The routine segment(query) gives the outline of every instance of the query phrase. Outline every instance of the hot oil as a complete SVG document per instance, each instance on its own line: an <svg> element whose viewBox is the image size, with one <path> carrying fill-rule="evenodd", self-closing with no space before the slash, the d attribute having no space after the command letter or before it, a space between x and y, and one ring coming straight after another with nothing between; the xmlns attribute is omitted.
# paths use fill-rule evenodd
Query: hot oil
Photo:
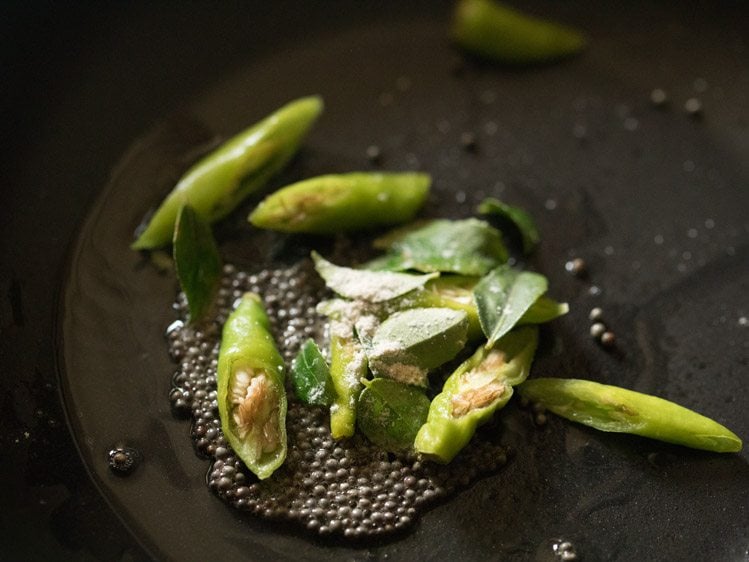
<svg viewBox="0 0 749 562"><path fill-rule="evenodd" d="M270 478L260 481L248 470L231 449L222 433L216 398L216 373L221 327L232 309L234 301L248 290L262 295L281 352L288 367L305 339L312 336L319 344L324 342L325 324L315 311L316 304L324 298L324 287L308 259L291 266L251 273L226 265L215 309L210 319L199 326L187 324L187 307L183 294L179 295L174 307L179 319L166 331L170 352L178 366L170 396L174 413L192 417L192 438L197 453L211 460L206 485L231 506L271 520L291 520L318 534L362 538L392 533L411 527L428 507L455 495L481 477L498 471L508 460L508 448L479 435L448 465L440 465L420 459L413 453L389 453L373 445L361 435L335 442L330 435L328 411L320 408L307 406L296 400L289 388L289 408L287 416L288 452L285 462Z"/></svg>

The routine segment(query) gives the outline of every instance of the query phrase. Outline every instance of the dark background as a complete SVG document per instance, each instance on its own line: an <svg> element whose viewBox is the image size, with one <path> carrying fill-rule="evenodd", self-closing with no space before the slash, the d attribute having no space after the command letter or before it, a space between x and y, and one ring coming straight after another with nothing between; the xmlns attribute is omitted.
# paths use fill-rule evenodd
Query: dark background
<svg viewBox="0 0 749 562"><path fill-rule="evenodd" d="M56 313L67 253L82 219L115 164L133 140L166 115L176 112L196 92L280 43L291 43L360 21L382 21L426 10L448 14L449 2L368 3L323 2L225 3L7 3L0 7L0 377L0 541L3 559L136 560L146 558L90 481L71 438L61 404L55 355ZM623 38L629 28L639 36L650 34L674 36L673 23L694 37L682 54L674 53L681 71L714 61L714 81L743 84L744 98L734 97L710 107L710 124L721 131L727 154L744 155L739 176L747 177L749 105L746 101L749 45L737 50L735 42L749 27L748 11L742 2L630 3L625 7L580 3L533 3L543 13L573 20L601 39L611 31ZM650 56L634 40L620 56L631 57L632 75ZM738 256L746 256L745 244L738 244ZM737 269L746 278L746 267Z"/></svg>

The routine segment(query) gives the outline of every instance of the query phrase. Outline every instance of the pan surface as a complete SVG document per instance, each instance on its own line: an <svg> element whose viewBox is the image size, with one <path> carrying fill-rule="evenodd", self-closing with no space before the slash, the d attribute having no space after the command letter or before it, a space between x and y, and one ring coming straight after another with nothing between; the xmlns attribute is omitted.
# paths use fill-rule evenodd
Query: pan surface
<svg viewBox="0 0 749 562"><path fill-rule="evenodd" d="M580 57L554 66L513 70L462 59L445 40L450 2L382 6L342 3L279 4L265 9L194 5L177 14L168 7L104 8L73 18L98 49L79 48L72 59L36 50L41 61L58 60L58 78L47 68L54 99L32 95L15 121L41 133L19 138L3 224L3 275L8 297L2 323L9 336L2 344L6 394L7 496L15 516L5 515L20 557L62 544L71 557L179 559L485 559L554 560L554 541L571 541L581 559L742 559L749 548L749 456L700 453L628 436L604 434L557 419L536 430L527 411L511 405L501 416L501 428L516 453L506 468L427 512L410 533L364 545L320 540L292 526L273 525L235 512L211 494L204 482L208 463L194 455L187 422L172 417L167 399L174 370L163 335L172 319L176 283L128 248L134 227L200 153L292 98L314 93L324 96L327 109L296 160L269 188L321 173L374 168L365 155L368 145L382 148L382 168L428 170L436 181L426 216L468 217L482 197L493 195L528 209L540 225L542 244L528 264L549 277L552 296L570 303L572 313L547 328L533 374L589 378L663 396L713 417L746 439L749 259L749 140L747 8L730 3L603 6L593 9L580 3L537 3L531 8L589 31L593 45ZM255 197L216 230L226 259L255 266L298 257L312 241L253 232L244 221ZM130 477L117 477L107 468L107 451L120 442L139 450L144 459ZM589 336L589 310L600 305L617 336L616 351L606 353ZM582 280L565 272L566 261L584 257L590 274ZM667 90L671 103L658 109L649 100L653 88ZM690 97L703 103L697 119L682 108ZM59 386L68 418L72 441L56 399ZM476 138L475 152L460 145L465 132ZM20 498L25 488L39 504L32 509ZM45 71L17 70L19 82ZM45 540L22 539L37 526ZM63 44L72 32L58 31L57 40Z"/></svg>

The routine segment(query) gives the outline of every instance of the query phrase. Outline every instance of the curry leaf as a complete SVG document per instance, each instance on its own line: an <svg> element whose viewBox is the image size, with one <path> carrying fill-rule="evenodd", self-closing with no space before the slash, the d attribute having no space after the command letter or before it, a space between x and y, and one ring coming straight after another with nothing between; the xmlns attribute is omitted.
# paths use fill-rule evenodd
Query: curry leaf
<svg viewBox="0 0 749 562"><path fill-rule="evenodd" d="M393 452L412 447L416 434L427 418L430 402L423 391L415 387L388 379L376 378L371 381L364 381L365 388L359 396L357 414L359 428L370 441L386 450Z"/></svg>
<svg viewBox="0 0 749 562"><path fill-rule="evenodd" d="M536 273L516 270L506 266L500 266L491 272L478 283L474 290L474 298L476 302L481 326L488 339L487 346L491 347L500 338L515 326L525 313L547 289L548 285L547 279L542 275Z"/></svg>
<svg viewBox="0 0 749 562"><path fill-rule="evenodd" d="M202 318L212 304L221 273L222 262L209 224L188 205L183 205L178 212L173 239L173 254L177 276L187 299L191 321L196 321Z"/></svg>
<svg viewBox="0 0 749 562"><path fill-rule="evenodd" d="M414 308L398 312L390 316L376 328L369 346L366 351L370 369L376 375L390 378L413 385L426 386L428 372L453 358L466 345L468 329L468 318L464 311L445 308Z"/></svg>
<svg viewBox="0 0 749 562"><path fill-rule="evenodd" d="M508 260L508 254L499 231L484 221L476 219L469 219L453 221L440 219L427 222L417 228L409 227L398 229L375 242L375 246L389 250L385 255L368 263L367 268L400 271L411 269L423 272L449 272L467 275L482 275Z"/></svg>
<svg viewBox="0 0 749 562"><path fill-rule="evenodd" d="M309 405L330 406L336 397L328 366L318 347L312 339L308 339L301 348L299 352L292 362L291 377L296 396L304 403Z"/></svg>
<svg viewBox="0 0 749 562"><path fill-rule="evenodd" d="M532 217L524 210L507 204L495 198L488 198L481 202L477 209L479 213L486 215L493 215L509 221L516 227L521 236L523 251L526 254L530 253L540 241L540 236L536 225Z"/></svg>
<svg viewBox="0 0 749 562"><path fill-rule="evenodd" d="M312 252L316 270L326 283L327 287L343 297L371 302L384 302L403 295L423 286L427 281L439 275L437 272L425 275L416 275L386 271L376 271L360 270L338 266L329 262L316 253Z"/></svg>

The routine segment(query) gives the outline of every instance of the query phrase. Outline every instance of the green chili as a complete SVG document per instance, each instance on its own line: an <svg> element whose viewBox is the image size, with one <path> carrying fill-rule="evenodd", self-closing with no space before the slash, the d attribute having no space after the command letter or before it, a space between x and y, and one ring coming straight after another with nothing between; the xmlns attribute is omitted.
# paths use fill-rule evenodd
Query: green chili
<svg viewBox="0 0 749 562"><path fill-rule="evenodd" d="M259 189L290 160L323 108L322 100L318 97L306 97L289 103L253 126L240 133L203 158L190 168L163 202L151 219L146 228L132 245L133 249L152 249L170 243L178 210L185 203L189 203L206 221L213 222L225 216L232 210L249 194Z"/></svg>
<svg viewBox="0 0 749 562"><path fill-rule="evenodd" d="M699 449L717 452L739 452L742 447L741 439L725 427L711 419L667 400L635 391L585 380L541 378L528 381L519 387L521 394L530 400L540 403L550 411L567 419L593 427L602 431L634 434Z"/></svg>
<svg viewBox="0 0 749 562"><path fill-rule="evenodd" d="M506 335L491 348L482 346L447 379L440 394L433 399L426 422L420 429L413 444L417 451L437 461L445 463L450 462L471 439L479 425L484 423L499 409L507 403L513 392L513 386L522 383L528 375L537 344L537 327L528 326L516 329Z"/></svg>
<svg viewBox="0 0 749 562"><path fill-rule="evenodd" d="M499 62L513 64L530 64L547 62L569 56L582 50L586 44L586 38L575 30L555 23L534 18L494 1L488 0L460 0L457 5L453 21L452 36L457 45L469 53Z"/></svg>
<svg viewBox="0 0 749 562"><path fill-rule="evenodd" d="M250 215L249 221L257 227L287 232L298 232L327 234L364 229L380 225L397 224L411 220L422 205L428 195L431 179L429 175L421 173L374 173L356 172L338 175L326 175L305 180L285 187L267 197Z"/></svg>
<svg viewBox="0 0 749 562"><path fill-rule="evenodd" d="M430 280L426 284L423 291L415 292L412 297L408 295L403 300L410 299L414 306L449 308L455 310L461 310L466 313L468 324L468 340L475 342L483 336L479 320L478 313L473 296L473 288L478 281L478 277L462 276L445 276Z"/></svg>
<svg viewBox="0 0 749 562"><path fill-rule="evenodd" d="M270 325L259 296L253 293L245 293L235 311L229 316L224 327L219 355L217 375L218 405L224 435L236 453L249 469L261 479L269 477L284 461L287 449L286 429L285 424L287 401L284 384L284 365L270 332Z"/></svg>
<svg viewBox="0 0 749 562"><path fill-rule="evenodd" d="M339 439L352 436L355 432L356 422L356 404L360 393L363 387L361 380L367 374L367 364L365 355L361 347L352 336L348 337L333 333L331 337L331 357L330 374L336 394L335 399L330 409L330 418L331 434L334 439Z"/></svg>

